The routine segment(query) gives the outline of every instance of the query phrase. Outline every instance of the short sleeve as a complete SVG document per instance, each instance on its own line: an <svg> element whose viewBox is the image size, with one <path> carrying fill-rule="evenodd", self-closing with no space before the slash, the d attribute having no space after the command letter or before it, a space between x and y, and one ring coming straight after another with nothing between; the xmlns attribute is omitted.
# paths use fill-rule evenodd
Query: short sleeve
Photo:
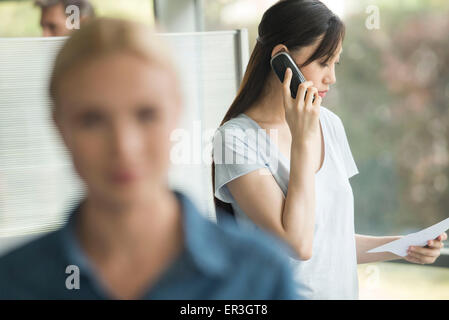
<svg viewBox="0 0 449 320"><path fill-rule="evenodd" d="M226 128L220 127L216 132L213 139L213 156L215 167L215 197L224 202L233 203L233 198L225 184L239 177L254 171L268 166L258 144L258 134L256 130L248 129L245 130L237 126L227 126Z"/></svg>
<svg viewBox="0 0 449 320"><path fill-rule="evenodd" d="M358 169L352 154L344 127L341 119L337 116L338 121L337 122L337 140L339 145L343 160L348 179L359 173Z"/></svg>

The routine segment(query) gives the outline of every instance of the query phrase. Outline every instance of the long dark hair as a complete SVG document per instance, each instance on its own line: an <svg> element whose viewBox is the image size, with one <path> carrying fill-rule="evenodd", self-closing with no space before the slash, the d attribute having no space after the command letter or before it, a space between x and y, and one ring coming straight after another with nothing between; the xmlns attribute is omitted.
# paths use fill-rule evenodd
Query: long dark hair
<svg viewBox="0 0 449 320"><path fill-rule="evenodd" d="M256 44L250 57L246 71L236 97L224 117L220 125L244 112L260 99L267 79L271 72L270 61L273 48L279 44L283 44L291 51L313 44L319 37L323 36L321 42L315 51L302 66L305 66L318 59L323 58L323 64L331 59L340 43L344 39L345 27L341 20L319 0L281 0L269 8L264 14L258 28L258 36ZM231 204L220 201L214 195L214 201L217 214L217 218L220 223L220 215L224 212L234 215ZM213 192L215 192L215 165L212 161L212 178Z"/></svg>

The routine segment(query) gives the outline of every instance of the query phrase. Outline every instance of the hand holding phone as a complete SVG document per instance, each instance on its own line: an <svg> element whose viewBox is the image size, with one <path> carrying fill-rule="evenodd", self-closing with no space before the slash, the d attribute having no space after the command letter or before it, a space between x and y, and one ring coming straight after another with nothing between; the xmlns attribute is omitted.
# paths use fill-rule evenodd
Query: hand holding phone
<svg viewBox="0 0 449 320"><path fill-rule="evenodd" d="M292 71L292 77L290 85L291 97L296 98L298 87L301 83L306 82L305 78L291 57L287 52L280 52L273 56L270 62L272 68L275 73L278 77L281 82L283 82L287 68L290 68Z"/></svg>
<svg viewBox="0 0 449 320"><path fill-rule="evenodd" d="M283 85L283 92L285 113L285 117L293 138L296 139L316 141L316 137L319 132L319 114L321 99L316 88L312 86L312 82L306 80L296 64L287 52L281 52L272 57L270 62L273 70ZM300 101L296 100L297 94L304 95L304 101ZM286 99L289 93L294 100L290 99ZM289 89L283 84L287 85L290 81ZM292 72L287 73L288 68ZM301 91L298 94L298 86Z"/></svg>

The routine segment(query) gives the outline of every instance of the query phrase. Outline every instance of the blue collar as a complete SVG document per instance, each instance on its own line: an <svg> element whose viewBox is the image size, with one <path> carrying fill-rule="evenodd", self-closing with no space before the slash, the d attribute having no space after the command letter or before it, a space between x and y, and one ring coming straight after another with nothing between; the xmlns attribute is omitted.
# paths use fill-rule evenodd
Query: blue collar
<svg viewBox="0 0 449 320"><path fill-rule="evenodd" d="M221 238L223 231L214 223L201 216L202 215L198 209L188 197L177 191L173 191L181 205L182 213L184 240L184 249L179 256L177 260L187 257L183 263L189 262L194 268L207 276L225 276L230 265L229 257L226 249L228 246L222 242L226 239ZM92 266L83 252L75 235L74 230L76 218L79 214L81 205L83 201L81 201L71 210L68 221L62 230L62 240L67 258L85 271L84 276L88 277L96 282ZM101 286L97 283L96 284L101 291Z"/></svg>

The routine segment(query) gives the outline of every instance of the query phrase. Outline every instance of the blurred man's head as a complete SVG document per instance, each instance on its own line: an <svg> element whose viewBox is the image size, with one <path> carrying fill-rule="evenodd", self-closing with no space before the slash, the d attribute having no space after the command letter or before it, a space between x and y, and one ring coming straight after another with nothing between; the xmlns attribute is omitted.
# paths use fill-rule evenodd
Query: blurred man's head
<svg viewBox="0 0 449 320"><path fill-rule="evenodd" d="M41 18L40 22L43 32L43 36L47 37L52 36L66 36L70 34L72 30L68 29L66 25L68 14L66 14L66 8L73 5L78 7L80 12L80 24L91 18L95 17L94 9L88 0L35 0L36 5L41 8Z"/></svg>

